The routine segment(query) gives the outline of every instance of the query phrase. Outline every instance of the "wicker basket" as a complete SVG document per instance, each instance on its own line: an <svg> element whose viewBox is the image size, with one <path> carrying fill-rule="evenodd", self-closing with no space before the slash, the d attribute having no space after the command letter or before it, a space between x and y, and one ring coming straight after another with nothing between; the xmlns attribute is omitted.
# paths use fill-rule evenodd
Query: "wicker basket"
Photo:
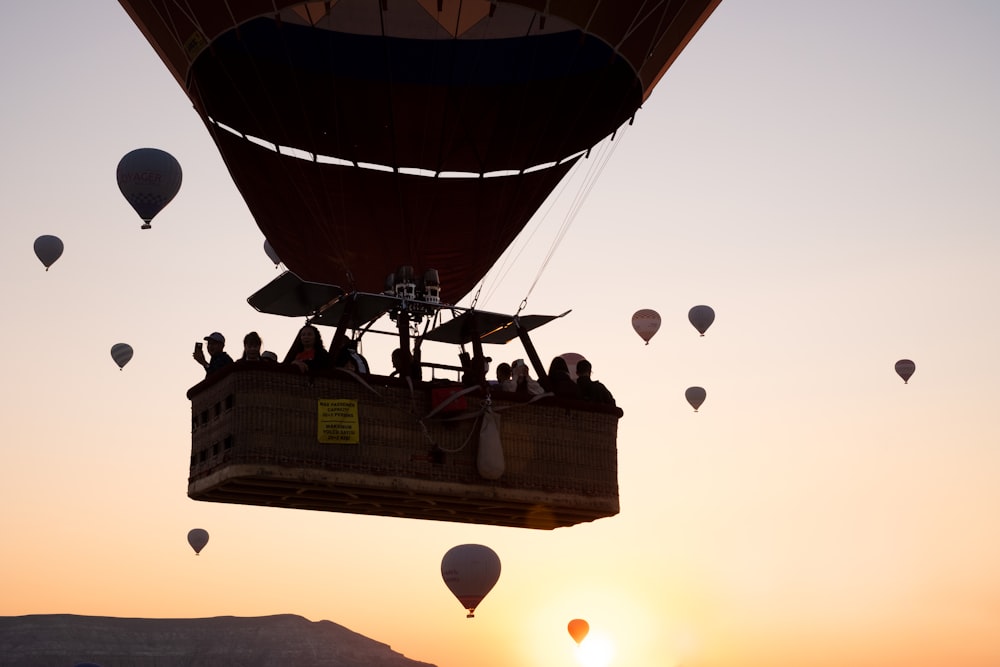
<svg viewBox="0 0 1000 667"><path fill-rule="evenodd" d="M616 438L620 410L577 402L559 402L550 397L528 403L506 393L483 394L479 389L463 397L467 407L458 411L432 408L432 384L417 384L414 389L399 380L375 376L359 377L344 373L305 375L282 365L237 362L188 391L192 404L192 448L188 496L197 500L547 529L571 525L619 513ZM506 470L498 480L484 479L477 470L479 417L487 405L498 417ZM356 443L320 442L320 400L345 399L356 420Z"/></svg>

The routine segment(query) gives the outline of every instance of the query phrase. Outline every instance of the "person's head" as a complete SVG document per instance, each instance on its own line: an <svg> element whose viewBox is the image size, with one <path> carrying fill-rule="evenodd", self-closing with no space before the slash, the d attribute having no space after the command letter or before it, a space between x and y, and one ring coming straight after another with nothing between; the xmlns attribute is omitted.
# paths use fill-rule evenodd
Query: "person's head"
<svg viewBox="0 0 1000 667"><path fill-rule="evenodd" d="M513 378L526 377L529 375L529 370L524 360L522 359L516 359L511 366Z"/></svg>
<svg viewBox="0 0 1000 667"><path fill-rule="evenodd" d="M225 338L220 332L214 332L203 338L206 342L206 349L209 355L213 356L223 351L225 344Z"/></svg>
<svg viewBox="0 0 1000 667"><path fill-rule="evenodd" d="M590 363L587 359L582 359L577 363L576 368L576 373L578 377L590 377L592 369L591 361Z"/></svg>
<svg viewBox="0 0 1000 667"><path fill-rule="evenodd" d="M265 351L260 354L262 360L265 360L277 362L278 358L276 353L272 351Z"/></svg>
<svg viewBox="0 0 1000 667"><path fill-rule="evenodd" d="M562 374L568 374L569 372L568 365L565 359L561 356L557 356L552 359L548 372L549 375Z"/></svg>
<svg viewBox="0 0 1000 667"><path fill-rule="evenodd" d="M505 362L502 362L497 366L496 371L496 376L497 380L501 382L508 381L511 379L511 365Z"/></svg>
<svg viewBox="0 0 1000 667"><path fill-rule="evenodd" d="M309 324L304 326L300 329L298 339L304 349L322 349L323 345L322 338L318 328L313 325Z"/></svg>
<svg viewBox="0 0 1000 667"><path fill-rule="evenodd" d="M259 360L261 356L262 339L257 332L253 331L246 334L243 340L243 352L242 359L247 360Z"/></svg>

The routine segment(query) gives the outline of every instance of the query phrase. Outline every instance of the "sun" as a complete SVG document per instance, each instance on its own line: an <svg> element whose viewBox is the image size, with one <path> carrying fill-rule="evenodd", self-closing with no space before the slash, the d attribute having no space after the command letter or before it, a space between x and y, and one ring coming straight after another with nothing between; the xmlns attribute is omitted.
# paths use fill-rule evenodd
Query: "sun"
<svg viewBox="0 0 1000 667"><path fill-rule="evenodd" d="M580 664L584 667L608 667L611 663L614 657L614 646L612 641L607 636L600 634L595 634L592 630L577 648L577 658Z"/></svg>

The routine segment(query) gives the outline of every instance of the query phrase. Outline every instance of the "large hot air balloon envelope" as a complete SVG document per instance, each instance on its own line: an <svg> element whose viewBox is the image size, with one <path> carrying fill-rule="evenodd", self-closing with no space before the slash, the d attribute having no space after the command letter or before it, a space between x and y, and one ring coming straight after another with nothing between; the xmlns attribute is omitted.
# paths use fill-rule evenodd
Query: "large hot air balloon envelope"
<svg viewBox="0 0 1000 667"><path fill-rule="evenodd" d="M691 386L685 392L685 397L689 404L693 407L696 413L706 398L707 394L704 388L696 386Z"/></svg>
<svg viewBox="0 0 1000 667"><path fill-rule="evenodd" d="M52 235L41 235L34 242L34 251L37 257L47 269L62 255L64 249L64 245L61 239Z"/></svg>
<svg viewBox="0 0 1000 667"><path fill-rule="evenodd" d="M632 117L720 0L650 3L645 0L527 2L398 0L325 2L233 0L224 3L165 0L119 0L183 88L207 126L255 220L288 269L304 280L381 293L387 275L401 266L412 266L418 275L437 268L445 301L454 303L473 289L582 155Z"/></svg>
<svg viewBox="0 0 1000 667"><path fill-rule="evenodd" d="M908 381L915 371L915 364L912 360L906 359L901 359L895 363L894 367L897 374L904 380L904 384L908 384Z"/></svg>
<svg viewBox="0 0 1000 667"><path fill-rule="evenodd" d="M661 324L661 317L655 310L647 309L640 309L633 314L632 319L632 326L636 333L648 344L650 340L656 333L659 329Z"/></svg>
<svg viewBox="0 0 1000 667"><path fill-rule="evenodd" d="M171 154L157 148L139 148L128 153L120 161L117 168L117 182L123 195L143 221L142 229L149 229L153 218L175 197L181 186L182 176L181 166Z"/></svg>
<svg viewBox="0 0 1000 667"><path fill-rule="evenodd" d="M699 334L703 336L707 330L712 324L715 318L715 312L710 306L704 305L697 305L689 309L688 318L692 325L698 330Z"/></svg>
<svg viewBox="0 0 1000 667"><path fill-rule="evenodd" d="M111 348L111 356L121 371L130 360L133 356L133 349L128 343L116 343Z"/></svg>
<svg viewBox="0 0 1000 667"><path fill-rule="evenodd" d="M578 645L582 642L589 632L589 623L582 619L573 619L568 624L568 631L571 636Z"/></svg>
<svg viewBox="0 0 1000 667"><path fill-rule="evenodd" d="M200 528L196 528L189 531L187 538L189 544L198 556L201 550L206 546L209 540L209 533L205 530Z"/></svg>
<svg viewBox="0 0 1000 667"><path fill-rule="evenodd" d="M475 544L466 544L453 547L446 552L441 563L441 574L447 586L468 612L467 617L473 618L476 607L495 585L499 578L501 567L500 559L494 551L486 546Z"/></svg>

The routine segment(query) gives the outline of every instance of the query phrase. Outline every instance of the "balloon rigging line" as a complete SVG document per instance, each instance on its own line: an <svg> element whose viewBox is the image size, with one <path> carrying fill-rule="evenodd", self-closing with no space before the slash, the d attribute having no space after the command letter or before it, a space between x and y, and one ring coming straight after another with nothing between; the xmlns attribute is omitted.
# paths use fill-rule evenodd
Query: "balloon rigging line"
<svg viewBox="0 0 1000 667"><path fill-rule="evenodd" d="M598 179L606 167L608 162L622 140L615 142L613 133L612 138L597 157L593 168L587 170L584 185L576 191L574 198L557 234L535 277L523 299L519 311L525 306L529 297L540 280L548 265L575 220L588 196L595 186ZM630 125L626 124L622 129L622 135Z"/></svg>
<svg viewBox="0 0 1000 667"><path fill-rule="evenodd" d="M611 156L617 147L614 143L614 133L610 138L598 145L596 149L597 154L583 176L583 184L578 187L560 229L555 238L545 259L539 269L534 280L522 302L522 308L543 273L546 266L580 210L587 195L593 188ZM529 246L531 241L544 225L545 221L569 185L571 178L567 177L560 182L553 196L548 199L545 210L528 236L524 239L516 253L506 255L500 267L500 274L494 282L495 286L488 290L486 298L490 298ZM625 128L619 129L624 135Z"/></svg>
<svg viewBox="0 0 1000 667"><path fill-rule="evenodd" d="M666 14L665 9L665 5L670 3L666 0L659 0L652 5L654 6L646 8L648 2L643 2L642 6L635 12L630 24L623 34L621 39L615 47L615 51L619 52L618 47L632 36L659 7L664 9L659 24L662 25L662 16ZM648 56L644 59L644 63L648 60ZM645 53L649 54L648 49Z"/></svg>

